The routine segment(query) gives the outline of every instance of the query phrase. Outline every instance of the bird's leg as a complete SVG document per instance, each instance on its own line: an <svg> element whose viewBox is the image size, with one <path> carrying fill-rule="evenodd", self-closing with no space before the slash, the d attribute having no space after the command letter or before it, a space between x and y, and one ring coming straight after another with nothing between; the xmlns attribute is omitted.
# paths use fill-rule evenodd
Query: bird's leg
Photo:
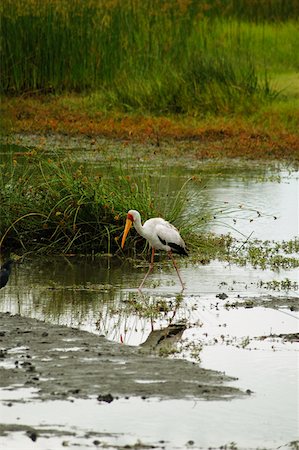
<svg viewBox="0 0 299 450"><path fill-rule="evenodd" d="M139 290L141 290L145 281L152 270L154 265L154 260L155 250L153 246L152 248L152 252L150 265L148 271L142 281L138 289Z"/></svg>
<svg viewBox="0 0 299 450"><path fill-rule="evenodd" d="M185 288L185 286L180 275L180 273L175 260L173 256L171 250L170 252L169 250L168 255L172 261L175 269L176 269L176 271L182 286L182 290L186 289Z"/></svg>
<svg viewBox="0 0 299 450"><path fill-rule="evenodd" d="M174 320L175 317L177 312L177 308L176 306L171 317L169 321L169 325L171 325L173 320Z"/></svg>

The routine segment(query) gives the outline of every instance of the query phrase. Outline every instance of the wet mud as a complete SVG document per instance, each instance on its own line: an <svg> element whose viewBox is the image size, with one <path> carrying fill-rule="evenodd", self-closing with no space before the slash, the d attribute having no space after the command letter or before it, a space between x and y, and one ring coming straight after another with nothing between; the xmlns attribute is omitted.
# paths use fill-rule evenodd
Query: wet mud
<svg viewBox="0 0 299 450"><path fill-rule="evenodd" d="M260 306L266 308L274 309L276 310L281 309L286 311L290 311L290 312L299 310L299 297L278 296L274 296L268 295L266 296L261 296L257 297L257 296L249 298L244 298L240 300L232 300L234 301L228 300L224 305L226 309L243 307L248 308L254 308Z"/></svg>
<svg viewBox="0 0 299 450"><path fill-rule="evenodd" d="M163 358L151 354L149 347L132 347L109 341L103 337L84 331L63 326L55 325L33 319L7 313L0 313L0 386L9 389L14 389L14 385L38 388L36 399L44 400L97 397L100 402L109 402L121 397L139 396L143 398L153 397L164 398L185 398L213 400L218 399L229 399L247 394L227 384L232 378L218 372L203 369L197 364L183 360Z"/></svg>

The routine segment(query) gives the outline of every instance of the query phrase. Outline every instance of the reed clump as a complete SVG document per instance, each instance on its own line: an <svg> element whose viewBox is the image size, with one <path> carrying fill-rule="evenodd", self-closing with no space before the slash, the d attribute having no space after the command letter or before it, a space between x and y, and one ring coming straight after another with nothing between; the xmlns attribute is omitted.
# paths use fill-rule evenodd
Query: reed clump
<svg viewBox="0 0 299 450"><path fill-rule="evenodd" d="M140 176L131 177L123 174L121 170L103 174L68 159L51 158L31 152L29 156L23 156L23 161L19 163L16 157L2 165L0 177L0 248L13 250L21 247L23 252L72 253L94 254L99 253L114 253L120 249L119 238L122 233L127 211L132 208L138 209L144 220L150 217L162 215L174 222L181 216L184 205L183 188L173 201L164 199L159 191L152 189L151 175L144 173ZM145 241L132 233L133 251L143 251Z"/></svg>
<svg viewBox="0 0 299 450"><path fill-rule="evenodd" d="M245 0L199 1L175 0L113 0L104 2L99 0L73 1L7 0L1 3L1 66L0 89L2 93L17 95L22 94L100 91L99 108L106 109L116 108L127 111L139 109L156 113L191 113L227 113L240 110L250 112L260 103L274 95L266 74L274 68L283 70L298 67L297 35L298 1L268 0L261 2Z"/></svg>

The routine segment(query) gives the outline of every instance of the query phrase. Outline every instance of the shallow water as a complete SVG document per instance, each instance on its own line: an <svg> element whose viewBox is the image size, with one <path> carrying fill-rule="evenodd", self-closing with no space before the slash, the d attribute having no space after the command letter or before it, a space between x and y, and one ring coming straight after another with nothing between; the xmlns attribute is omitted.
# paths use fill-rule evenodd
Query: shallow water
<svg viewBox="0 0 299 450"><path fill-rule="evenodd" d="M234 177L219 180L211 185L209 188L211 199L211 207L214 201L218 203L236 210L230 217L221 218L221 214L218 220L222 223L211 224L211 231L218 233L224 233L231 232L234 236L239 237L242 235L264 240L287 240L299 235L299 173L290 174L286 172L280 172L280 182L270 181L257 182L245 180L239 180Z"/></svg>
<svg viewBox="0 0 299 450"><path fill-rule="evenodd" d="M131 264L108 258L93 260L86 258L61 258L27 261L14 267L9 285L0 292L0 311L7 311L84 329L130 345L138 345L145 341L152 330L165 327L176 309L175 322L187 321L188 327L184 334L177 357L194 358L192 350L199 349L200 364L204 367L218 370L239 378L231 384L254 392L244 399L229 401L167 401L134 399L114 401L112 405L100 406L96 400L77 400L73 403L66 402L24 403L9 408L2 402L0 412L3 423L19 423L36 426L43 424L65 431L76 429L77 437L61 436L60 441L89 446L92 439L85 436L88 431L104 432L105 436L100 440L109 445L134 445L137 441L167 448L185 448L189 440L194 442L193 448L218 447L233 441L241 448L275 448L297 439L298 405L297 401L298 387L297 382L298 344L285 342L269 335L298 332L298 313L283 306L279 309L262 307L226 309L226 302L242 298L271 297L297 297L297 292L269 292L258 286L260 281L287 277L295 280L298 274L296 270L275 272L225 265L215 261L206 266L182 266L182 275L187 285L178 307L160 315L152 322L127 307L130 300L137 299L144 303L164 300L170 305L174 305L180 291L176 276L170 266L160 262L142 297L135 290L146 267L138 267L132 270ZM16 435L9 441L17 448L24 448L24 437ZM47 448L49 442L55 445L55 437L39 439L37 448ZM215 296L224 292L229 296L222 300ZM259 340L259 336L271 336L265 340ZM135 424L138 409L138 431ZM57 418L57 407L61 413Z"/></svg>
<svg viewBox="0 0 299 450"><path fill-rule="evenodd" d="M296 401L295 374L285 380L291 385L287 396L281 390L281 379L272 375L277 368L277 357L271 352L263 356L263 362L267 362L268 369L262 378L259 375L262 368L256 361L256 355L243 353L239 350L223 349L229 361L234 360L240 377L253 370L256 380L254 384L255 394L243 400L207 402L201 401L166 400L162 401L155 399L142 400L137 398L115 401L108 405L99 404L96 399L86 400L75 400L74 403L57 401L28 404L20 404L5 408L5 423L15 423L18 416L21 423L34 426L39 425L49 428L49 424L61 433L75 429L80 437L61 436L57 443L67 441L71 445L90 445L96 437L88 437L88 433L101 433L100 442L108 446L119 445L136 445L138 441L145 445L153 445L157 448L171 449L220 447L233 441L238 443L238 448L278 448L285 442L293 441L296 435L297 425L296 419L297 409ZM290 365L294 369L294 353L284 353L284 366ZM39 438L36 443L37 448L50 448L54 441L46 442ZM15 448L22 448L20 444L24 439L15 437L10 439ZM213 354L207 355L207 364L212 364L219 351L215 350ZM271 378L271 384L267 381Z"/></svg>
<svg viewBox="0 0 299 450"><path fill-rule="evenodd" d="M298 299L298 289L278 291L265 288L260 282L288 279L295 282L299 282L298 269L272 271L237 266L213 260L209 265L193 265L184 260L180 260L181 274L187 289L181 294L177 277L171 265L164 259L159 259L142 296L136 290L147 268L146 262L135 266L133 262L107 257L93 259L82 257L28 257L20 264L15 265L8 285L0 291L0 310L80 328L129 345L139 345L146 341L152 330L166 327L171 320L188 324L175 357L191 359L206 368L220 370L239 379L232 384L253 393L242 400L225 401L143 400L136 398L118 400L109 405L99 405L95 399L66 402L24 403L9 407L5 405L11 394L1 390L0 418L3 423L17 423L50 426L63 431L77 430L77 437L68 437L40 439L34 444L36 448L53 448L65 440L71 444L92 445L92 437L86 437L87 432L103 432L102 441L108 445L134 445L137 441L163 448L204 448L236 442L239 448L277 448L298 439L298 343L290 343L274 335L299 332L299 312L289 310L288 299ZM199 189L189 206L189 212L200 214L202 207L220 210L227 208L225 214L217 214L214 220L203 228L218 233L230 232L242 240L249 236L260 239L287 240L298 235L298 173L278 172L279 179L227 172L220 176L213 171L205 174L205 190L201 185L191 184L190 194ZM165 177L169 192L174 192L185 171L177 168ZM158 302L164 306L151 321L135 305L154 304ZM13 448L25 448L23 439L16 433L6 438L0 437L0 442ZM230 302L252 300L252 307L229 308ZM270 300L274 299L281 299L276 306ZM22 391L19 398L26 398L27 394ZM136 413L138 409L138 429L136 429ZM58 406L61 416L57 417ZM193 168L189 174L197 171Z"/></svg>

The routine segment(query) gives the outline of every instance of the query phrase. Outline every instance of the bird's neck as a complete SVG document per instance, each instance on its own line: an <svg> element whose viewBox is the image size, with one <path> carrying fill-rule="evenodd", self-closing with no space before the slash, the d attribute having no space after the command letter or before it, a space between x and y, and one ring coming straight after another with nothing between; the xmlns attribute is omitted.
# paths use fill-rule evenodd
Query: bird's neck
<svg viewBox="0 0 299 450"><path fill-rule="evenodd" d="M134 221L133 224L138 234L144 237L145 237L144 230L143 226L141 222L141 218L137 217Z"/></svg>

